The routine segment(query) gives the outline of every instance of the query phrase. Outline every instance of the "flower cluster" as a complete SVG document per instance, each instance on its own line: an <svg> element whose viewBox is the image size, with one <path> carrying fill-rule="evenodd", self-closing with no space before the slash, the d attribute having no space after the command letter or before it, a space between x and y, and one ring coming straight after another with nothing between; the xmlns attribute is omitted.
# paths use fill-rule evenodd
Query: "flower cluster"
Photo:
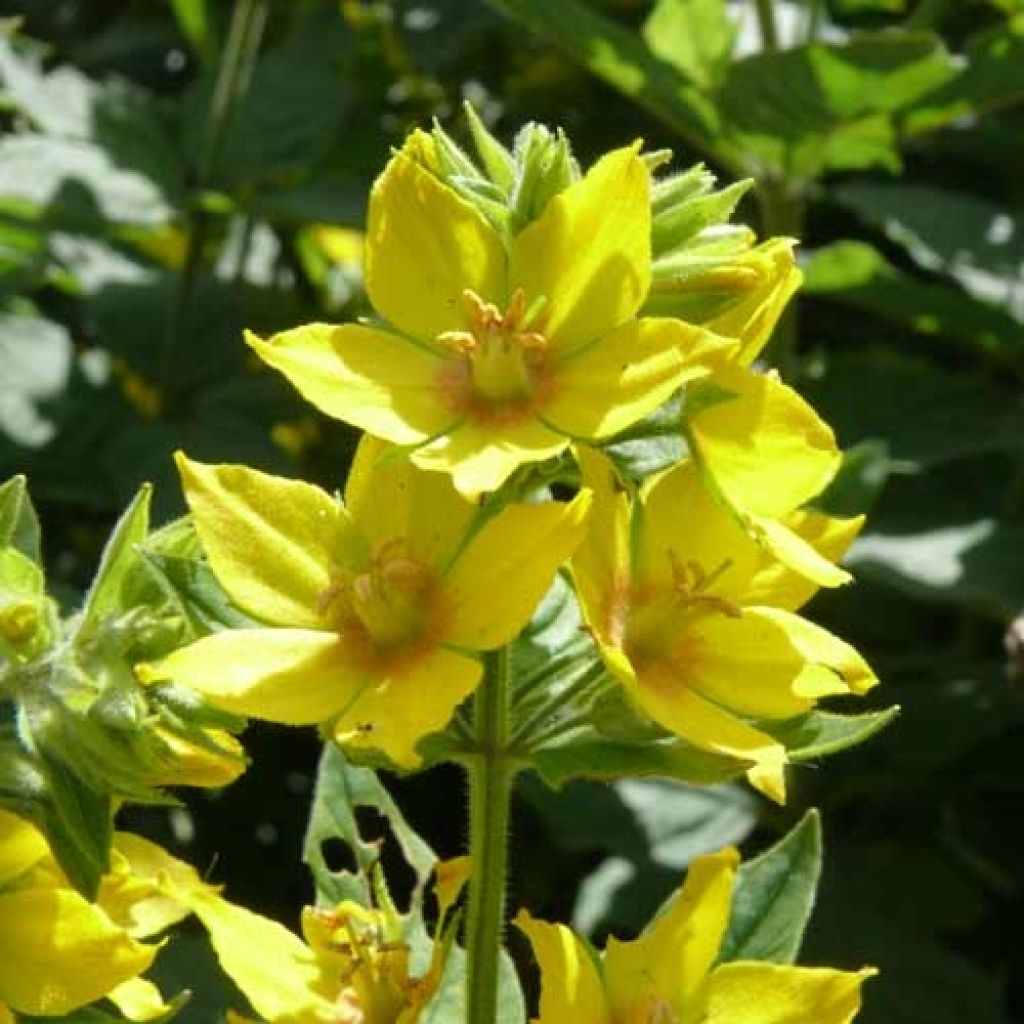
<svg viewBox="0 0 1024 1024"><path fill-rule="evenodd" d="M139 624L122 605L141 584L128 570L96 591L72 633L62 632L30 559L6 549L0 625L0 682L29 695L28 673L70 634L78 664L134 664L117 691L166 715L141 727L147 752L158 735L163 762L147 754L147 785L227 783L241 767L228 726L239 715L319 730L353 762L412 772L446 759L465 765L470 777L470 859L437 866L437 923L431 931L422 918L423 873L408 915L394 908L379 865L360 862L365 898L326 899L303 915L303 938L233 903L158 848L128 835L112 840L113 860L90 904L73 890L38 832L1 811L0 881L0 1024L16 1013L60 1015L106 996L131 1020L170 1012L141 978L157 947L141 942L192 912L204 925L223 968L268 1024L416 1024L467 959L467 1018L474 1024L494 1019L503 915L505 829L511 779L520 770L605 777L656 770L687 782L742 776L771 800L785 802L787 765L801 756L800 738L824 733L819 700L865 694L878 680L854 648L798 613L817 590L849 581L839 561L862 525L815 508L842 461L831 430L793 389L756 363L799 280L790 239L763 241L723 225L742 187L719 194L704 170L656 179L663 157L630 144L581 171L563 137L531 125L509 153L470 115L480 159L473 161L442 131L413 133L371 191L364 276L373 315L356 323L307 325L247 344L319 410L362 431L342 495L239 465L212 465L176 456L191 519L155 540L129 522L113 552L131 552L182 613L144 620L160 635L107 656L112 640ZM848 1024L859 1010L861 982L871 975L730 958L724 950L739 856L731 849L694 861L683 887L636 941L611 940L602 957L566 927L518 915L541 968L540 1024ZM571 633L551 659L528 657L551 593L566 596ZM468 876L467 953L457 949L459 891ZM41 987L21 968L26 959L47 965ZM856 728L818 747L851 745Z"/></svg>

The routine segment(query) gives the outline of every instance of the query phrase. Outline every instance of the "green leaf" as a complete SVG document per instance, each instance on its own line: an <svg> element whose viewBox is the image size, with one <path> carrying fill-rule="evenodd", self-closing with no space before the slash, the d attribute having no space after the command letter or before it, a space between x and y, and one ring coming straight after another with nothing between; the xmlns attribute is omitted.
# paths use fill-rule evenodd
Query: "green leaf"
<svg viewBox="0 0 1024 1024"><path fill-rule="evenodd" d="M734 891L729 926L720 951L720 961L752 960L788 964L795 962L813 906L821 870L822 846L820 820L817 812L811 810L789 834L762 855L743 864L739 870Z"/></svg>
<svg viewBox="0 0 1024 1024"><path fill-rule="evenodd" d="M688 447L679 426L685 405L685 388L650 415L602 445L602 450L611 460L622 477L638 481L674 465L688 455Z"/></svg>
<svg viewBox="0 0 1024 1024"><path fill-rule="evenodd" d="M809 761L848 749L866 741L891 723L900 712L900 708L895 706L882 711L851 715L843 715L816 710L784 722L758 722L758 728L772 736L786 746L790 762Z"/></svg>
<svg viewBox="0 0 1024 1024"><path fill-rule="evenodd" d="M864 32L843 43L816 43L783 51L770 51L753 55L733 64L718 96L722 116L736 145L788 178L814 178L829 170L852 170L877 166L898 170L898 112L952 76L954 66L940 39L929 33Z"/></svg>
<svg viewBox="0 0 1024 1024"><path fill-rule="evenodd" d="M1024 365L1024 331L1014 317L990 301L979 301L957 288L928 282L900 271L869 244L857 241L841 241L817 250L804 268L804 293L875 315L913 332L922 351L934 349L937 342L945 341L952 350L983 354L1020 372ZM1012 293L1009 289L1004 294L1008 300Z"/></svg>
<svg viewBox="0 0 1024 1024"><path fill-rule="evenodd" d="M558 4L544 0L495 0L498 7L564 49L570 57L648 110L700 149L716 154L720 162L736 161L720 138L720 122L713 103L676 68L653 55L636 35L575 0L559 0Z"/></svg>
<svg viewBox="0 0 1024 1024"><path fill-rule="evenodd" d="M25 476L15 476L0 485L0 548L11 546L15 548L38 565L42 565L39 522L27 490L27 482Z"/></svg>
<svg viewBox="0 0 1024 1024"><path fill-rule="evenodd" d="M332 907L344 899L353 899L366 906L373 902L369 872L380 859L382 841L364 841L355 813L362 808L372 809L386 822L416 880L414 903L418 900L437 860L432 850L410 827L373 770L349 764L338 747L328 743L321 757L312 809L303 847L303 860L310 867L316 882L318 904ZM354 859L357 871L332 871L325 856L324 843L338 839L347 845Z"/></svg>
<svg viewBox="0 0 1024 1024"><path fill-rule="evenodd" d="M549 786L557 789L572 778L612 780L627 776L653 776L704 785L732 780L742 774L745 766L728 758L701 751L678 740L652 740L641 744L609 738L590 728L582 728L552 744L531 752L531 765Z"/></svg>
<svg viewBox="0 0 1024 1024"><path fill-rule="evenodd" d="M171 0L171 7L181 29L194 49L206 60L210 60L216 53L215 41L212 31L211 19L206 0Z"/></svg>
<svg viewBox="0 0 1024 1024"><path fill-rule="evenodd" d="M1008 0L1017 4L1017 11L1006 23L983 31L971 37L967 42L961 66L957 74L916 100L907 115L905 128L910 133L925 132L967 118L1019 103L1024 95L1024 76L1020 75L1024 62L1024 14L1016 0Z"/></svg>
<svg viewBox="0 0 1024 1024"><path fill-rule="evenodd" d="M1024 218L1012 204L1001 203L964 192L918 183L856 182L835 189L834 196L867 223L882 230L889 239L903 247L917 264L929 272L944 274L958 283L969 295L993 308L992 328L1005 334L1003 345L1024 348L1024 280ZM994 316L1000 308L1014 319Z"/></svg>
<svg viewBox="0 0 1024 1024"><path fill-rule="evenodd" d="M98 569L84 601L79 636L87 636L104 617L130 611L130 602L126 600L131 576L139 566L138 546L145 542L149 529L149 514L152 491L151 485L144 484L116 524L103 551Z"/></svg>
<svg viewBox="0 0 1024 1024"><path fill-rule="evenodd" d="M677 68L696 84L706 89L715 85L720 80L729 64L739 26L729 18L725 0L659 0L643 27L643 36L651 50L656 56Z"/></svg>

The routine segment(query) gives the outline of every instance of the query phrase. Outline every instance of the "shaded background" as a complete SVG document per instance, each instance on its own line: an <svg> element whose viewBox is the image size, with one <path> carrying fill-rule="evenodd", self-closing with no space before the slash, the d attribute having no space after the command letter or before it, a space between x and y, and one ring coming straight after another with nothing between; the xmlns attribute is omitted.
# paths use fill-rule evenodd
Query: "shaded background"
<svg viewBox="0 0 1024 1024"><path fill-rule="evenodd" d="M726 180L753 173L759 186L739 216L769 231L799 233L807 283L771 357L832 424L850 454L831 503L839 512L871 511L870 526L849 557L859 585L819 597L811 614L865 651L884 681L876 705L902 704L902 718L867 746L820 765L794 769L792 804L780 811L736 786L701 790L635 779L610 787L575 782L556 795L527 779L516 798L512 900L593 931L626 933L643 923L696 853L742 839L753 852L817 804L826 822L826 875L803 962L883 968L869 988L863 1024L996 1024L1024 1020L1021 863L1024 858L1024 707L1003 634L1024 605L1024 112L1024 4L1017 0L774 0L776 48L765 49L753 2L713 0L556 0L340 2L43 0L0 4L0 13L23 17L0 41L0 476L26 472L43 518L51 583L70 607L80 596L114 516L145 479L155 482L157 521L183 511L169 455L180 446L197 459L238 461L336 486L343 480L353 436L304 406L279 377L259 370L239 340L244 326L263 334L309 320L350 318L364 308L359 275L360 233L371 179L407 130L434 117L464 138L457 110L467 98L505 140L528 118L564 126L583 161L634 138L675 150L677 168L703 159ZM230 884L231 896L291 923L313 890L298 857L318 750L312 732L254 725L246 735L254 766L227 794L190 796L187 808L131 811L125 818ZM395 786L402 808L443 856L462 849L458 772L440 769ZM199 938L160 966L165 978L201 988ZM216 994L197 999L189 1019L200 1021Z"/></svg>

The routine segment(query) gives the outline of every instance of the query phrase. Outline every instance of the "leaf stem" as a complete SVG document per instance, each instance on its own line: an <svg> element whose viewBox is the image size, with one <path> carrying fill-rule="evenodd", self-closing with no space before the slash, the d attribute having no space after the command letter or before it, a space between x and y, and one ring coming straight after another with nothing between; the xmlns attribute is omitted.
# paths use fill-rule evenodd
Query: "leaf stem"
<svg viewBox="0 0 1024 1024"><path fill-rule="evenodd" d="M509 676L508 651L503 648L486 656L484 678L474 698L474 727L477 749L468 762L470 805L470 843L471 872L465 941L468 959L467 982L467 1024L490 1024L496 1020L498 975L504 928L508 841L509 805L514 766L507 749L508 732Z"/></svg>
<svg viewBox="0 0 1024 1024"><path fill-rule="evenodd" d="M187 248L168 316L160 353L158 381L166 410L175 404L177 388L175 354L184 331L209 230L208 214L197 203L213 178L235 104L243 95L248 85L268 13L268 0L236 0L228 34L214 87L204 138L197 162L192 204L187 216Z"/></svg>
<svg viewBox="0 0 1024 1024"><path fill-rule="evenodd" d="M779 38L773 3L773 0L755 0L756 13L764 50L770 51L779 50Z"/></svg>

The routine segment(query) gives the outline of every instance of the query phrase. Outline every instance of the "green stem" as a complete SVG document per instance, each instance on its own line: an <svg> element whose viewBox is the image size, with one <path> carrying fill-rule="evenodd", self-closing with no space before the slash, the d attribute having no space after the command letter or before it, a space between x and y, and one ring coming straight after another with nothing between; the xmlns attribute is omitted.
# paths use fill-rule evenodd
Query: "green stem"
<svg viewBox="0 0 1024 1024"><path fill-rule="evenodd" d="M772 0L755 0L756 12L764 50L769 51L777 50L779 46L779 38L774 9Z"/></svg>
<svg viewBox="0 0 1024 1024"><path fill-rule="evenodd" d="M268 10L268 0L238 0L234 8L228 36L214 86L209 117L196 169L195 195L201 195L213 178L235 102L244 94L261 40ZM209 229L208 214L194 204L187 218L187 249L168 317L160 353L158 379L166 410L176 402L175 354L184 331Z"/></svg>
<svg viewBox="0 0 1024 1024"><path fill-rule="evenodd" d="M477 748L468 764L470 803L470 843L471 872L465 940L468 960L467 983L467 1024L493 1024L496 1018L498 974L504 927L510 792L514 769L507 747L508 737L509 671L507 650L502 649L487 656L484 679L474 699L474 726Z"/></svg>

